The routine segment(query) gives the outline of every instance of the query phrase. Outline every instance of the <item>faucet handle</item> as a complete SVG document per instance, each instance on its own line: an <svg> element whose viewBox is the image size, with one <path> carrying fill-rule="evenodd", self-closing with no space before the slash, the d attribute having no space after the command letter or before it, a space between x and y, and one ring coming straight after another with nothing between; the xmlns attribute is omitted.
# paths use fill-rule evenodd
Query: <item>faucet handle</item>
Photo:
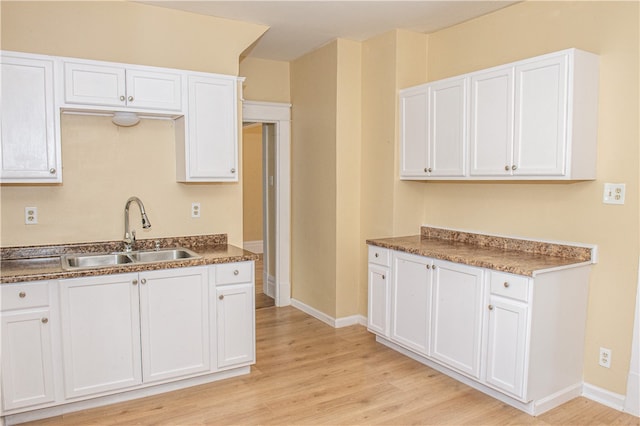
<svg viewBox="0 0 640 426"><path fill-rule="evenodd" d="M160 240L155 240L155 250L158 251L160 250L161 246Z"/></svg>
<svg viewBox="0 0 640 426"><path fill-rule="evenodd" d="M131 237L132 243L135 243L136 241L136 232L137 231L133 230L131 232Z"/></svg>

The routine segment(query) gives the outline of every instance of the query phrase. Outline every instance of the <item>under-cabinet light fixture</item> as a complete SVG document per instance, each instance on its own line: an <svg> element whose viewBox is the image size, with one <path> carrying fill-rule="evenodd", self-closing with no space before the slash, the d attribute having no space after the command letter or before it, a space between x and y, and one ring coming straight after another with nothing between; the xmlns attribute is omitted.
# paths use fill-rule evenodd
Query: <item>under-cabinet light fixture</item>
<svg viewBox="0 0 640 426"><path fill-rule="evenodd" d="M118 126L127 127L134 126L139 123L140 119L135 112L122 111L118 111L113 114L112 122Z"/></svg>

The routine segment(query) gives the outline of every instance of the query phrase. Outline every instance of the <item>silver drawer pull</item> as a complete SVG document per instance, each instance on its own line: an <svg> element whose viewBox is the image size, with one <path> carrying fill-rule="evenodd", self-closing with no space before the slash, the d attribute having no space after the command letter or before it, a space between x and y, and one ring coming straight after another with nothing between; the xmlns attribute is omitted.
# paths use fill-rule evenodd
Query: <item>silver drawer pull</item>
<svg viewBox="0 0 640 426"><path fill-rule="evenodd" d="M506 288L509 288L510 284L508 282L504 282L503 286Z"/></svg>
<svg viewBox="0 0 640 426"><path fill-rule="evenodd" d="M387 278L385 276L383 273L382 278L383 280Z"/></svg>
<svg viewBox="0 0 640 426"><path fill-rule="evenodd" d="M223 300L224 299L224 295L220 295L218 298L220 299L218 300Z"/></svg>
<svg viewBox="0 0 640 426"><path fill-rule="evenodd" d="M19 297L21 298L25 298L26 296L26 292L22 291L19 293Z"/></svg>
<svg viewBox="0 0 640 426"><path fill-rule="evenodd" d="M138 284L138 280L137 279L133 279L132 282L133 285L137 285Z"/></svg>
<svg viewBox="0 0 640 426"><path fill-rule="evenodd" d="M146 278L142 278L140 282L142 283L140 284L146 284L147 281Z"/></svg>
<svg viewBox="0 0 640 426"><path fill-rule="evenodd" d="M376 252L374 256L377 258L379 257L379 254L377 253Z"/></svg>
<svg viewBox="0 0 640 426"><path fill-rule="evenodd" d="M488 308L491 312L494 308L494 306L492 305L488 305Z"/></svg>
<svg viewBox="0 0 640 426"><path fill-rule="evenodd" d="M235 276L239 275L239 270L234 270L233 273Z"/></svg>
<svg viewBox="0 0 640 426"><path fill-rule="evenodd" d="M42 318L41 321L43 324L47 324L49 320L47 319L49 318L44 317L46 318Z"/></svg>

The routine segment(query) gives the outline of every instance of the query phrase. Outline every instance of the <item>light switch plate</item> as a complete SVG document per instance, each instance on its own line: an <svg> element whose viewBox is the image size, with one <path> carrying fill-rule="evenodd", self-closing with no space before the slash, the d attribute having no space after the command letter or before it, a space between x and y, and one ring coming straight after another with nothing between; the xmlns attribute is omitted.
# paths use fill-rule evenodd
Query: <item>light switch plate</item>
<svg viewBox="0 0 640 426"><path fill-rule="evenodd" d="M200 204L199 202L193 202L191 208L191 217L194 218L200 218L201 209Z"/></svg>
<svg viewBox="0 0 640 426"><path fill-rule="evenodd" d="M603 203L608 204L616 204L620 205L624 204L625 198L625 184L620 184L604 183Z"/></svg>

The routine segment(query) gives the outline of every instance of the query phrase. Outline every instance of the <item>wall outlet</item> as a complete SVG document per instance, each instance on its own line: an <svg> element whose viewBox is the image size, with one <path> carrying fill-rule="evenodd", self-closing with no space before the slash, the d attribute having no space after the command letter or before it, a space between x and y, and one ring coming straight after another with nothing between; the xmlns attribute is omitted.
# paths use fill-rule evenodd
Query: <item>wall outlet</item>
<svg viewBox="0 0 640 426"><path fill-rule="evenodd" d="M624 204L625 198L625 184L620 184L604 183L603 203L608 204Z"/></svg>
<svg viewBox="0 0 640 426"><path fill-rule="evenodd" d="M607 348L602 348L601 346L599 354L599 365L606 368L610 368L611 366L611 350Z"/></svg>
<svg viewBox="0 0 640 426"><path fill-rule="evenodd" d="M200 202L193 202L191 206L191 217L194 218L200 218L201 212Z"/></svg>
<svg viewBox="0 0 640 426"><path fill-rule="evenodd" d="M37 207L25 207L25 224L28 225L33 225L38 223L38 214Z"/></svg>

